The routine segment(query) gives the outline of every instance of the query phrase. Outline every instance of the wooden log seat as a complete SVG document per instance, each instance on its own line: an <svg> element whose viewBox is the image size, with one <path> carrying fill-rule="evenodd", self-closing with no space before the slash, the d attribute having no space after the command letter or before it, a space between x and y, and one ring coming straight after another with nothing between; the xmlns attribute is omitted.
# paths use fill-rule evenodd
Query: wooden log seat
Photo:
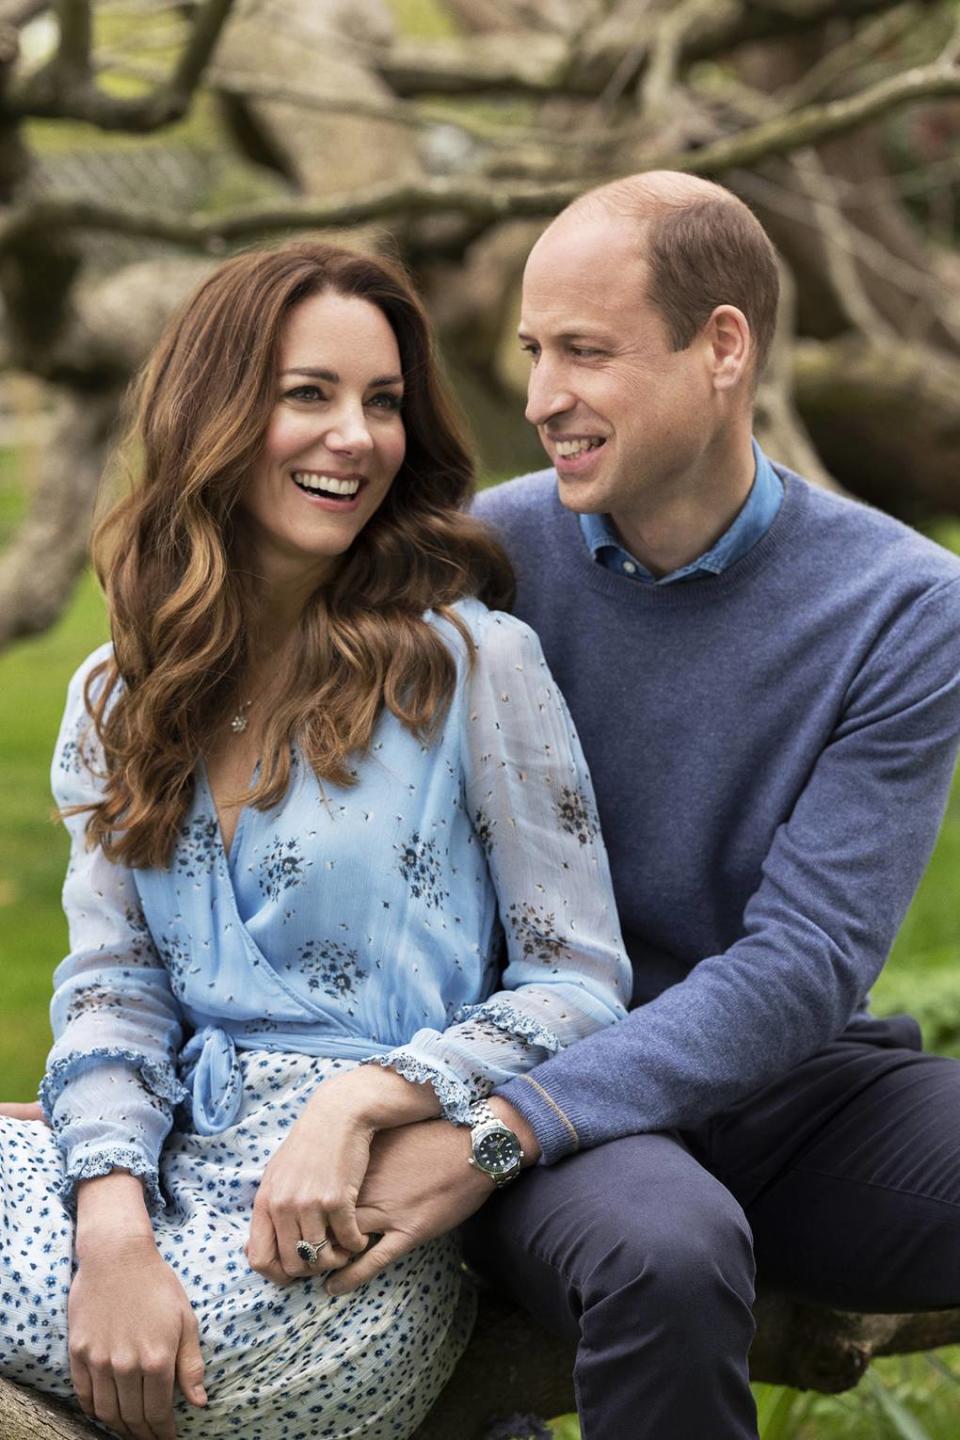
<svg viewBox="0 0 960 1440"><path fill-rule="evenodd" d="M537 1419L573 1411L572 1350L548 1336L526 1316L490 1292L482 1290L475 1334L452 1378L415 1440L483 1440L491 1428L508 1416L528 1417L532 1434ZM757 1299L758 1332L751 1355L751 1374L755 1380L836 1394L856 1385L874 1356L920 1352L960 1341L960 1309L905 1315L865 1315L834 1311L771 1293ZM78 1411L8 1381L0 1380L0 1435L3 1440L90 1440L105 1433L90 1424Z"/></svg>

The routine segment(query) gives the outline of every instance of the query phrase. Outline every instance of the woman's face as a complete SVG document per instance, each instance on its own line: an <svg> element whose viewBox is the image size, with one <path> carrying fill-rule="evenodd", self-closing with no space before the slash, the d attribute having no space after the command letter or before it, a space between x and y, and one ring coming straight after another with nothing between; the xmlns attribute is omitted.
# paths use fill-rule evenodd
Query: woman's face
<svg viewBox="0 0 960 1440"><path fill-rule="evenodd" d="M321 584L381 504L404 458L405 434L401 411L403 382L396 336L382 311L365 300L328 292L308 297L291 311L281 338L275 403L265 436L262 454L241 497L258 570L269 582Z"/></svg>

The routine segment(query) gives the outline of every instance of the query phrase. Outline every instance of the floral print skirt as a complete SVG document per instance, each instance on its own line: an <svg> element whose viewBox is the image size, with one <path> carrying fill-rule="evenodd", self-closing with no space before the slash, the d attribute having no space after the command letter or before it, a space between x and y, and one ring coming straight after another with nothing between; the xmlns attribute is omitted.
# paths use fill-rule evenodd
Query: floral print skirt
<svg viewBox="0 0 960 1440"><path fill-rule="evenodd" d="M249 1269L244 1253L256 1187L265 1165L319 1081L353 1062L247 1050L239 1055L245 1087L238 1122L214 1137L173 1130L162 1153L161 1182L168 1208L153 1220L160 1251L182 1281L198 1318L209 1405L201 1411L185 1404L177 1391L177 1436L209 1440L319 1440L324 1437L400 1440L413 1434L451 1373L467 1341L474 1311L474 1297L460 1270L457 1242L451 1235L418 1248L353 1293L332 1298L313 1277L281 1289ZM72 1273L73 1225L56 1193L62 1172L59 1150L46 1126L0 1118L0 1374L46 1392L71 1397L66 1330L67 1299Z"/></svg>

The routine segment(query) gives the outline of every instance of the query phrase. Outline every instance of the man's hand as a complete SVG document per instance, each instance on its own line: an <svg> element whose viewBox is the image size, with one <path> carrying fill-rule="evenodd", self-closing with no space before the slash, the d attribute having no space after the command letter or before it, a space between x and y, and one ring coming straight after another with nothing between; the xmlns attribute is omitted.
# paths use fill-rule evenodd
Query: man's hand
<svg viewBox="0 0 960 1440"><path fill-rule="evenodd" d="M326 1287L331 1294L343 1294L366 1282L389 1264L420 1245L455 1228L477 1210L496 1189L489 1176L469 1164L471 1144L469 1129L443 1120L431 1120L380 1133L375 1139L357 1208L357 1224L364 1233L381 1237L362 1255L329 1277ZM534 1163L541 1153L534 1134L522 1117L506 1103L494 1098L490 1106L517 1134L525 1155L524 1166Z"/></svg>
<svg viewBox="0 0 960 1440"><path fill-rule="evenodd" d="M45 1118L39 1102L22 1103L16 1102L1 1102L0 1107L0 1115L23 1121L38 1122L45 1123Z"/></svg>

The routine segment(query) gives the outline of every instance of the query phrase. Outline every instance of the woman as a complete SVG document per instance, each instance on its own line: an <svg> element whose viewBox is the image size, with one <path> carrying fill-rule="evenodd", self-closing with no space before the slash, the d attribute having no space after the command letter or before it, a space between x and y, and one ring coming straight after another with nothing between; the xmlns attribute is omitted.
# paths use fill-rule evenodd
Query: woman
<svg viewBox="0 0 960 1440"><path fill-rule="evenodd" d="M0 1362L8 1377L78 1399L85 1411L119 1433L162 1440L174 1434L245 1437L408 1436L426 1413L465 1344L472 1312L450 1236L421 1247L351 1295L331 1296L321 1279L366 1246L354 1209L374 1132L440 1114L470 1124L471 1105L502 1079L622 1013L629 978L581 751L531 631L472 597L503 595L509 579L499 547L464 511L471 467L438 382L424 317L404 278L389 265L321 244L301 243L229 260L170 325L142 379L135 428L138 482L99 529L94 552L110 610L113 642L87 660L72 683L54 762L54 787L73 841L64 895L73 948L55 976L54 1043L40 1095L53 1132L1 1119L7 1204ZM497 979L501 924L509 963Z"/></svg>

